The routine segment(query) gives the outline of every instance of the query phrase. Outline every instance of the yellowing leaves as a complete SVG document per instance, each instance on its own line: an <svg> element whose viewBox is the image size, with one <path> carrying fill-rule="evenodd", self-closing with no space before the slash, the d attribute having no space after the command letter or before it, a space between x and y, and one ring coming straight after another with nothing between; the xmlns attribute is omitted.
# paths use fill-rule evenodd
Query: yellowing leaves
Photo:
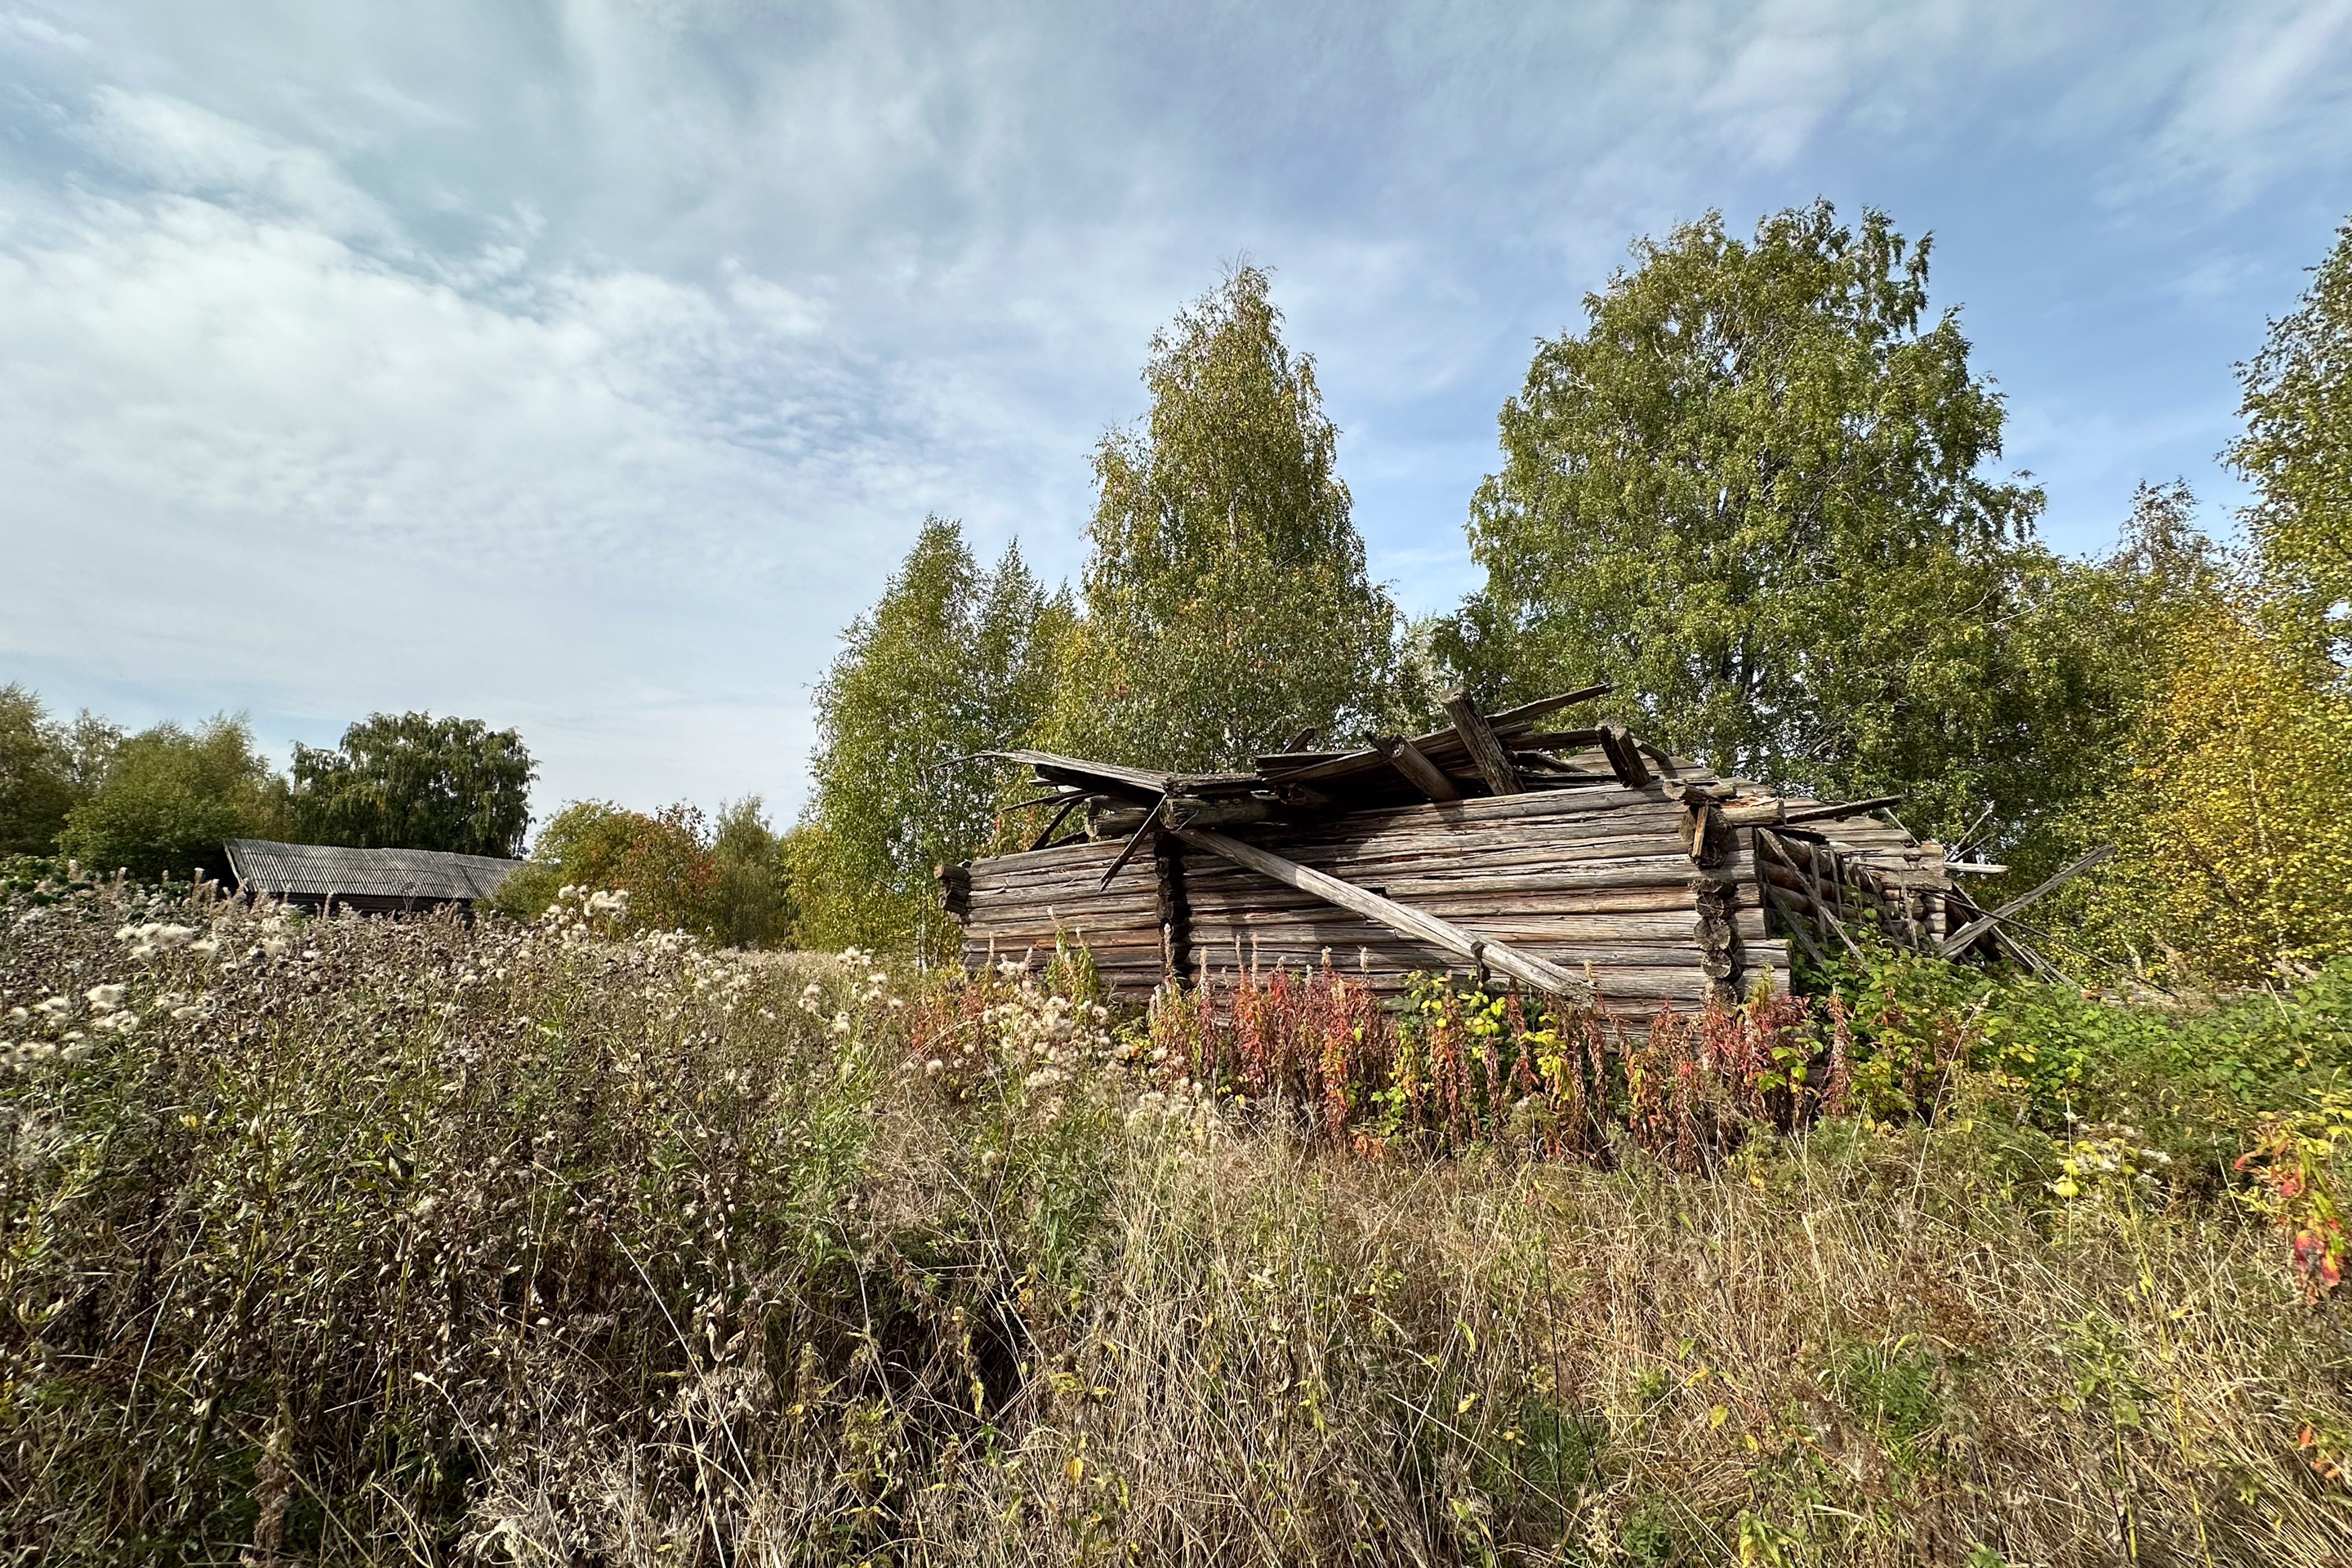
<svg viewBox="0 0 2352 1568"><path fill-rule="evenodd" d="M2352 949L2352 700L2315 630L2233 588L2183 625L2168 687L2141 721L2127 800L2118 803L2126 854L2105 898L2108 916L2127 938L2137 932L2208 980L2245 981Z"/></svg>

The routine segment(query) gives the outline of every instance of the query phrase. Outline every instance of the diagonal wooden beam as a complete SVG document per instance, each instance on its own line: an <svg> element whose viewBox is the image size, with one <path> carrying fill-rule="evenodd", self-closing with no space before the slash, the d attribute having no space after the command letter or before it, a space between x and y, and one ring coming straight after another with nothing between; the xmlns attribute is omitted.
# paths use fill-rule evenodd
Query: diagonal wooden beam
<svg viewBox="0 0 2352 1568"><path fill-rule="evenodd" d="M1499 731L1517 725L1527 724L1565 708L1608 695L1614 689L1612 684L1601 683L1532 701L1489 716L1489 722Z"/></svg>
<svg viewBox="0 0 2352 1568"><path fill-rule="evenodd" d="M1456 925L1391 900L1359 886L1207 829L1176 827L1173 837L1410 937L1515 979L1541 992L1586 1005L1595 1001L1595 990L1587 981L1560 966L1493 939L1480 938Z"/></svg>
<svg viewBox="0 0 2352 1568"><path fill-rule="evenodd" d="M1783 820L1795 824L1842 819L1901 804L1904 797L1895 794L1840 804L1817 804L1788 807Z"/></svg>
<svg viewBox="0 0 2352 1568"><path fill-rule="evenodd" d="M1623 724L1605 723L1601 727L1601 743L1613 771L1624 787L1637 789L1647 786L1653 776L1637 743Z"/></svg>
<svg viewBox="0 0 2352 1568"><path fill-rule="evenodd" d="M1045 827L1029 847L1032 852L1045 848L1052 840L1072 811L1089 797L1083 791L1048 799L1059 799L1059 807L1052 816ZM1041 801L1029 804L1045 804Z"/></svg>
<svg viewBox="0 0 2352 1568"><path fill-rule="evenodd" d="M1164 795L1147 812L1143 819L1128 840L1118 855L1101 877L1097 890L1108 889L1116 876L1134 855L1147 834L1152 830L1156 821L1166 814L1170 798Z"/></svg>
<svg viewBox="0 0 2352 1568"><path fill-rule="evenodd" d="M2050 892L2105 861L2116 852L2116 845L2102 846L2063 868L2033 889L1965 924L1944 942L1941 950L1942 957L1953 958L2006 918L2017 914Z"/></svg>
<svg viewBox="0 0 2352 1568"><path fill-rule="evenodd" d="M1375 738L1373 743L1399 773L1432 801L1460 800L1461 793L1451 779L1441 770L1409 739L1392 735Z"/></svg>
<svg viewBox="0 0 2352 1568"><path fill-rule="evenodd" d="M1442 699L1442 704L1471 759L1496 795L1509 795L1525 793L1525 785L1512 760L1486 717L1482 715L1467 691L1456 689Z"/></svg>

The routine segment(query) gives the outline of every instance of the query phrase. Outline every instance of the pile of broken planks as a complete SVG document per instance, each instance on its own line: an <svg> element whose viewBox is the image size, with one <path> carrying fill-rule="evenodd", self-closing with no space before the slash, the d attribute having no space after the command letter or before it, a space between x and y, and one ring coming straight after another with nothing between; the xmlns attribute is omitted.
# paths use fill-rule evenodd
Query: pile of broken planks
<svg viewBox="0 0 2352 1568"><path fill-rule="evenodd" d="M1054 788L1047 826L1029 850L940 868L949 909L963 924L966 965L1036 962L1063 943L1084 945L1112 994L1135 998L1168 984L1213 984L1220 974L1331 966L1392 995L1418 971L1486 977L1627 1015L1696 1008L1744 993L1769 969L1786 977L1798 947L1823 964L1856 942L1862 922L1898 946L1939 952L1957 939L1979 940L1975 906L1956 891L1941 849L1876 816L1892 800L1830 805L1728 779L1636 740L1621 726L1541 729L1556 712L1609 690L1594 686L1489 715L1458 691L1447 698L1448 728L1349 752L1286 752L1257 758L1253 772L1187 776L1034 752L1004 752Z"/></svg>

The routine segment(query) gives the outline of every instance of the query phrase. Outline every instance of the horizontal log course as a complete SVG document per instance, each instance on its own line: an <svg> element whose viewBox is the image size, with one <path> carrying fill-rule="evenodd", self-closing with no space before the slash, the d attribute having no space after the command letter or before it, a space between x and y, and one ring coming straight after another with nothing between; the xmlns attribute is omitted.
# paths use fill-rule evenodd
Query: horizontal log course
<svg viewBox="0 0 2352 1568"><path fill-rule="evenodd" d="M1693 892L1684 886L1648 886L1622 889L1541 889L1527 895L1500 898L1491 889L1465 889L1433 891L1380 883L1391 892L1447 919L1475 918L1506 903L1513 912L1567 917L1688 913L1695 908ZM1297 910L1320 905L1312 896L1272 888L1261 895L1226 882L1190 888L1192 907L1207 913Z"/></svg>
<svg viewBox="0 0 2352 1568"><path fill-rule="evenodd" d="M1588 831L1557 837L1465 836L1459 843L1442 838L1385 838L1338 843L1235 837L1303 864L1328 867L1397 868L1439 864L1460 871L1650 856L1671 857L1683 852L1677 835L1662 824L1657 829ZM1019 889L1060 885L1095 887L1100 884L1101 863L1092 858L1002 869L985 861L976 864L970 885L975 889ZM1123 868L1112 888L1141 879Z"/></svg>
<svg viewBox="0 0 2352 1568"><path fill-rule="evenodd" d="M1445 857L1439 855L1387 856L1317 854L1295 857L1297 861L1352 880L1379 880L1422 885L1445 881L1468 882L1493 877L1649 869L1664 881L1688 876L1691 867L1687 857L1669 844L1663 847L1654 839L1593 846L1587 853L1553 850L1497 851L1477 856Z"/></svg>
<svg viewBox="0 0 2352 1568"><path fill-rule="evenodd" d="M1440 915L1473 933L1517 943L1545 946L1591 942L1606 943L1658 942L1696 947L1701 938L1701 916L1686 910L1654 913L1568 914L1525 911ZM1193 909L1194 933L1205 941L1210 931L1223 930L1300 932L1300 940L1356 940L1381 928L1333 909L1327 916L1311 909L1244 910ZM1735 910L1724 922L1732 936L1764 935L1761 909Z"/></svg>
<svg viewBox="0 0 2352 1568"><path fill-rule="evenodd" d="M1494 940L1480 937L1363 888L1209 830L1181 827L1174 835L1187 844L1243 865L1286 886L1314 892L1340 907L1383 924L1414 941L1440 947L1547 993L1580 1000L1587 994L1580 983L1554 965Z"/></svg>
<svg viewBox="0 0 2352 1568"><path fill-rule="evenodd" d="M1708 996L1711 980L1700 964L1575 964L1576 978L1592 982L1603 1006L1630 1002L1648 1008L1665 999L1696 1010ZM1328 949L1329 967L1339 975L1382 994L1400 994L1412 973L1448 974L1465 984L1475 974L1475 967L1437 949L1410 945L1366 943L1353 949ZM1256 943L1204 945L1198 950L1192 978L1205 972L1213 984L1229 984L1240 975L1285 970L1296 974L1312 974L1325 968L1326 949L1261 942ZM1155 959L1094 952L1095 970L1118 991L1139 997L1158 988L1163 977ZM1024 961L1034 969L1051 960L1055 949L1043 943L1026 949L997 947L995 962ZM1765 962L1783 974L1787 970L1785 943L1764 943ZM988 948L967 948L967 963L976 971L991 961ZM1761 972L1752 960L1742 985L1752 984Z"/></svg>

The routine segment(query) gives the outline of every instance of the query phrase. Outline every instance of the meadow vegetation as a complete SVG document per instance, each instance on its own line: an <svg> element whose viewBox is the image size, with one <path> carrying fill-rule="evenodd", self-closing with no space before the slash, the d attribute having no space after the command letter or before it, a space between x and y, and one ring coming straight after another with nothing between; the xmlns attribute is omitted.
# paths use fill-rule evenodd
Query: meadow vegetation
<svg viewBox="0 0 2352 1568"><path fill-rule="evenodd" d="M1339 976L1254 978L1223 1013L1171 998L1141 1014L1102 1007L1079 953L1042 974L920 978L867 954L759 956L631 928L624 897L567 889L535 923L308 920L204 896L54 880L12 892L0 928L0 1529L16 1561L655 1563L2337 1563L2352 1549L2352 1410L2332 1223L2352 1062L2352 970L2330 969L2295 994L2161 1011L1892 962L1844 975L1833 1003L1767 998L1639 1035L1431 984L1402 1015L1378 1013Z"/></svg>

